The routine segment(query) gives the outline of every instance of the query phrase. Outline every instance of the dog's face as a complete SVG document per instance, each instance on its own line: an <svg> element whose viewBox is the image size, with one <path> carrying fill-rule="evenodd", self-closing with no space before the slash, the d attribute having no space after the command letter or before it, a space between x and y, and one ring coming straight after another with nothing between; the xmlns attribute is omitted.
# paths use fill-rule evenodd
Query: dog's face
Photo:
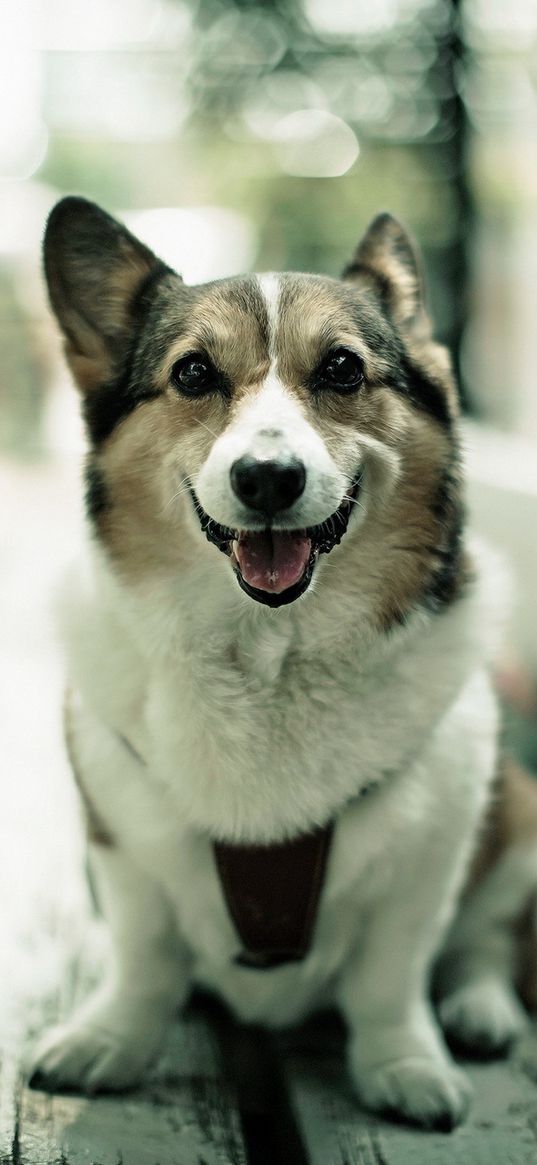
<svg viewBox="0 0 537 1165"><path fill-rule="evenodd" d="M386 570L393 573L398 539L403 592L387 605L403 614L414 591L452 587L458 574L459 512L454 430L457 403L445 356L431 341L414 250L401 227L387 214L375 219L341 280L294 274L242 277L190 288L108 215L83 199L65 199L51 212L45 242L45 266L52 304L67 340L67 356L84 398L84 411L92 446L88 475L90 510L109 553L125 575L184 569L208 542L229 558L229 570L250 600L272 607L290 604L308 590L328 553L342 554L351 542L382 572L383 552L389 551Z"/></svg>

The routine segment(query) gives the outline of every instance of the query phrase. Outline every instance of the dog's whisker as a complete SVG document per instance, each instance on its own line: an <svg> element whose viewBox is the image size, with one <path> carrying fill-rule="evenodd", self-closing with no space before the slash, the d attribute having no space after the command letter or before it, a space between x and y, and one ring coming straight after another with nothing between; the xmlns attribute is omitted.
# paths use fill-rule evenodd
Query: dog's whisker
<svg viewBox="0 0 537 1165"><path fill-rule="evenodd" d="M198 418L196 423L207 430L215 439L218 439L218 434L213 431L206 423Z"/></svg>
<svg viewBox="0 0 537 1165"><path fill-rule="evenodd" d="M181 483L181 485L167 501L163 507L162 513L166 513L170 507L184 495L188 494L190 487L188 481Z"/></svg>
<svg viewBox="0 0 537 1165"><path fill-rule="evenodd" d="M365 506L358 498L354 498L348 495L344 495L343 502L350 503L357 506L363 510L365 510Z"/></svg>
<svg viewBox="0 0 537 1165"><path fill-rule="evenodd" d="M168 500L166 504L165 509L169 507L172 504L179 498L188 492L188 487L182 487L173 493L173 494Z"/></svg>

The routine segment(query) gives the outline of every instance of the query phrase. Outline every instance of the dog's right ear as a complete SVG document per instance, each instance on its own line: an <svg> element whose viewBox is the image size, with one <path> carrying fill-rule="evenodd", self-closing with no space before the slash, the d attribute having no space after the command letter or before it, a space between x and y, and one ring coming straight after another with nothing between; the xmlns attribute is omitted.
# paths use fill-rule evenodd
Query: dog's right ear
<svg viewBox="0 0 537 1165"><path fill-rule="evenodd" d="M344 270L342 278L358 282L365 280L371 285L389 316L405 334L429 334L430 325L426 311L421 263L416 247L403 226L390 213L380 213L369 225L350 262Z"/></svg>
<svg viewBox="0 0 537 1165"><path fill-rule="evenodd" d="M44 266L51 304L66 339L66 355L79 387L87 391L109 382L121 366L129 347L136 325L136 306L156 277L169 271L165 265L121 224L95 204L80 197L66 197L55 206L48 219L44 242Z"/></svg>

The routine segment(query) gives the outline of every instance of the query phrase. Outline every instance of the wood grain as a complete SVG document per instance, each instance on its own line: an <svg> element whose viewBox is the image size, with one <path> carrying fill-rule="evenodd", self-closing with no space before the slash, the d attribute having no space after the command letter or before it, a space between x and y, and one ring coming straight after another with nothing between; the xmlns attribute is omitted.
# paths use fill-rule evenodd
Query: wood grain
<svg viewBox="0 0 537 1165"><path fill-rule="evenodd" d="M50 1095L26 1088L23 1074L14 1057L6 1057L2 1069L0 1099L0 1160L3 1165L177 1165L246 1165L247 1160L241 1132L241 1122L232 1088L224 1079L219 1053L212 1034L203 1019L188 1015L172 1027L163 1056L141 1090L123 1096L86 1098L74 1095Z"/></svg>

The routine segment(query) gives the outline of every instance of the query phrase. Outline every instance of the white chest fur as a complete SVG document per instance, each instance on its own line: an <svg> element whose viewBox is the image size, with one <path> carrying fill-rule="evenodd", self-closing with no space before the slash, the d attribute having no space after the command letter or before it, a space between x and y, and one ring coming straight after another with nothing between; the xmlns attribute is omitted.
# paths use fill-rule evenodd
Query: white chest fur
<svg viewBox="0 0 537 1165"><path fill-rule="evenodd" d="M192 957L194 977L219 989L245 1018L284 1022L296 1017L325 991L357 941L371 901L394 894L399 878L423 847L461 851L460 870L485 798L494 758L495 707L479 667L486 652L476 612L481 597L470 597L436 620L425 618L376 652L346 627L323 648L323 625L310 626L311 640L306 642L295 620L233 622L200 628L187 618L170 633L171 621L152 596L152 618L145 598L119 614L90 588L69 631L72 673L85 705L78 714L92 796L120 845L163 886ZM285 967L265 977L233 965L240 944L226 911L211 852L210 837L274 840L328 820L336 813L338 822L311 953L300 967ZM144 765L128 754L117 734L124 734L144 756ZM143 636L151 636L156 665L148 666ZM361 800L357 792L373 781L380 786ZM141 644L127 629L142 625ZM167 627L166 645L159 637L158 627Z"/></svg>
<svg viewBox="0 0 537 1165"><path fill-rule="evenodd" d="M182 818L216 836L238 840L274 840L326 821L333 812L367 785L398 773L419 755L430 733L475 667L482 647L476 643L474 602L467 600L438 620L417 615L413 625L379 648L369 645L358 629L346 626L323 647L312 625L306 641L291 618L273 627L261 620L230 632L186 635L181 644L182 650L151 677L146 690L145 721L153 767L180 809Z"/></svg>

